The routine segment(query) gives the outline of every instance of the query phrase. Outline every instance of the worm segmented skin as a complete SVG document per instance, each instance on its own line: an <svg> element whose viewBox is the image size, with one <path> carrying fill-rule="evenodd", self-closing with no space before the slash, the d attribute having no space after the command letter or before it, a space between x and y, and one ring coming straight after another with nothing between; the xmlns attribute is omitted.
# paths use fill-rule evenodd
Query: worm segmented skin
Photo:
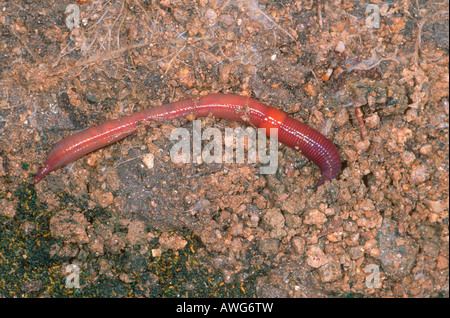
<svg viewBox="0 0 450 318"><path fill-rule="evenodd" d="M205 117L211 114L216 117L235 120L247 123L259 128L264 128L268 137L277 137L278 141L298 151L312 161L320 168L322 175L318 183L319 186L326 181L335 178L339 173L341 165L341 158L334 144L321 134L307 125L290 117L282 111L251 98L232 94L210 94L197 99L188 99L145 110L117 119L108 121L66 137L55 144L50 151L46 160L33 181L38 182L51 172L68 164L91 152L118 141L136 132L139 125L157 121L169 120L193 114L197 117ZM277 128L277 136L270 136L270 128Z"/></svg>

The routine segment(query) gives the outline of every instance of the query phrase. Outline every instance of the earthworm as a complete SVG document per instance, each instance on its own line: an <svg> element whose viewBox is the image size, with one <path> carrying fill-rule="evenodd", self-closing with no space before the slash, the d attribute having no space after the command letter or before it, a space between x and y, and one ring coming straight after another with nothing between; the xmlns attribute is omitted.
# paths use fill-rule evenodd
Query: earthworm
<svg viewBox="0 0 450 318"><path fill-rule="evenodd" d="M55 144L50 151L46 160L34 178L35 184L43 179L47 174L68 164L91 152L118 141L136 132L139 126L143 124L147 126L153 121L169 120L187 116L191 114L197 117L205 117L211 114L218 118L230 119L250 124L258 128L265 128L267 137L277 137L278 141L298 151L316 164L321 169L321 177L317 185L322 185L325 181L334 179L338 175L341 165L341 159L337 149L332 142L311 127L292 118L282 111L251 98L243 96L230 94L210 94L196 99L187 99L140 111L121 118L107 121L64 138ZM270 136L270 128L276 128L277 136Z"/></svg>

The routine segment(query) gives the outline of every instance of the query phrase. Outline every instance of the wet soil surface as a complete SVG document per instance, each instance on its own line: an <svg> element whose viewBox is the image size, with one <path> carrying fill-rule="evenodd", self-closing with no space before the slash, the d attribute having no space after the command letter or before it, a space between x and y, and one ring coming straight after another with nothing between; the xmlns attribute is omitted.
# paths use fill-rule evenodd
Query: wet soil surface
<svg viewBox="0 0 450 318"><path fill-rule="evenodd" d="M169 297L449 297L449 244L448 221L449 199L449 22L447 1L373 1L371 6L361 1L285 1L139 0L70 2L25 0L0 2L0 297L30 297L34 296ZM316 189L320 172L316 166L288 147L278 146L278 170L272 175L261 174L258 163L177 164L170 160L171 130L182 127L192 131L192 122L184 118L153 127L84 157L46 177L34 186L32 179L54 143L72 133L110 119L184 98L198 97L209 92L234 93L253 97L280 109L323 133L338 147L344 164L338 178ZM203 118L202 128L245 128L243 124L221 119Z"/></svg>

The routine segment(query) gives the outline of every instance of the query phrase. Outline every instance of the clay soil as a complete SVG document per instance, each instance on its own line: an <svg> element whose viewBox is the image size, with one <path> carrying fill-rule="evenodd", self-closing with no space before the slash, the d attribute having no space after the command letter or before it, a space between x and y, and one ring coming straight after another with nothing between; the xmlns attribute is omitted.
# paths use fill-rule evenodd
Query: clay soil
<svg viewBox="0 0 450 318"><path fill-rule="evenodd" d="M0 1L0 297L444 297L449 297L449 243L448 222L449 200L449 1L370 1L335 0L331 1L130 0L54 1ZM62 138L87 127L144 109L185 98L197 97L210 92L232 93L250 96L282 110L322 132L337 146L344 162L338 178L316 189L320 170L294 150L279 144L277 173L261 175L258 163L175 164L170 159L170 131L181 126L192 131L192 122L185 118L160 124L86 156L54 172L36 185L31 181L53 144ZM209 117L202 119L202 128L245 128L241 123ZM65 10L72 3L79 9L79 28L70 26L73 10ZM70 271L79 275L79 286L65 285Z"/></svg>

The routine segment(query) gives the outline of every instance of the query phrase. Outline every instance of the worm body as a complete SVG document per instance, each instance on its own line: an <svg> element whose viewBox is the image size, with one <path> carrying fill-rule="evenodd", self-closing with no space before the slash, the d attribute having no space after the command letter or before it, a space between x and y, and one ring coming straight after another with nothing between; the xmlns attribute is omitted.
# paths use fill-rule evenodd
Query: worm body
<svg viewBox="0 0 450 318"><path fill-rule="evenodd" d="M46 160L33 180L36 184L49 173L70 163L91 152L118 141L136 132L139 124L155 121L168 120L187 116L192 113L197 117L205 117L211 114L216 117L235 120L247 123L259 128L264 128L268 137L277 137L278 141L298 151L311 160L320 168L322 175L318 183L319 186L327 180L331 180L338 175L341 165L340 156L334 144L317 131L295 119L290 117L282 111L251 98L229 94L210 94L198 99L188 99L145 110L117 119L108 121L66 137L55 144L50 151ZM270 136L270 128L278 128L276 136Z"/></svg>

